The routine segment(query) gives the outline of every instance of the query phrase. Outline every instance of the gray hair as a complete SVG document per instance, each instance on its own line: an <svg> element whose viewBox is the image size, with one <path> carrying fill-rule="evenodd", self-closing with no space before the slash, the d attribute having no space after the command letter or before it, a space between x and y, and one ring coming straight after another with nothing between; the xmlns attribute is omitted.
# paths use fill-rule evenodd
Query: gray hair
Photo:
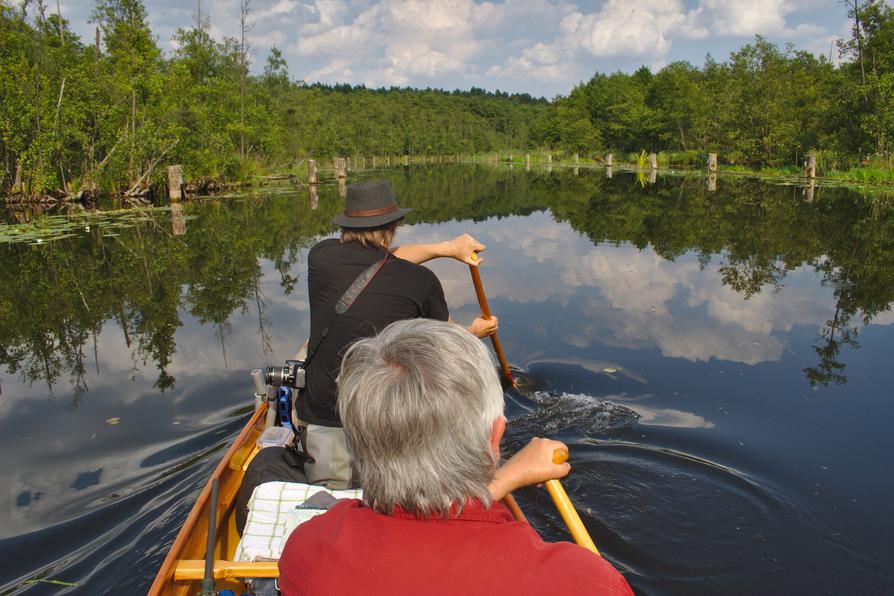
<svg viewBox="0 0 894 596"><path fill-rule="evenodd" d="M391 514L395 505L420 518L437 513L445 517L470 498L476 498L489 507L491 501L488 486L495 472L497 459L490 446L493 424L503 413L503 392L490 354L482 342L458 325L426 319L414 319L392 323L377 336L356 341L345 353L338 380L338 410L364 493L363 500L368 507L385 514Z"/></svg>

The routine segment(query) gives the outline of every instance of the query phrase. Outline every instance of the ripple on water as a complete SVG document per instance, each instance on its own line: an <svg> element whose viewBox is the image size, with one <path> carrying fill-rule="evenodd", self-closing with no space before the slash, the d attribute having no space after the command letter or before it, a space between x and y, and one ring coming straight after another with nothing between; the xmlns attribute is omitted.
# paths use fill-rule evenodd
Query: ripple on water
<svg viewBox="0 0 894 596"><path fill-rule="evenodd" d="M201 489L218 461L220 453L245 424L245 415L238 415L173 444L166 443L146 459L163 461L160 471L138 486L131 486L117 498L103 499L100 505L73 519L32 533L0 541L0 552L4 553L5 563L0 574L0 596L8 594L35 594L84 593L84 586L89 586L89 592L97 594L138 594L145 593ZM40 578L50 578L76 584L70 587L40 583L25 583Z"/></svg>
<svg viewBox="0 0 894 596"><path fill-rule="evenodd" d="M841 536L801 504L784 496L781 492L723 466L671 450L627 443L589 441L573 446L573 474L563 482L598 546L623 571L638 594L813 594L884 593L883 570L877 561L854 550ZM568 539L561 521L543 491L529 489L519 496L535 526L551 539Z"/></svg>

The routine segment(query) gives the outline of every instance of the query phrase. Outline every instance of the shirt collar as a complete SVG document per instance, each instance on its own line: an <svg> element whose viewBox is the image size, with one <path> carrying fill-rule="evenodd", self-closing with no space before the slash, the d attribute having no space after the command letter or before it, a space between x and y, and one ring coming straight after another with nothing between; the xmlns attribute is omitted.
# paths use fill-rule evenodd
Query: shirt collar
<svg viewBox="0 0 894 596"><path fill-rule="evenodd" d="M449 517L445 518L436 513L421 518L404 510L399 506L395 505L391 516L400 519L411 519L425 521L471 521L493 523L502 523L514 521L512 514L501 502L493 502L490 507L485 507L482 502L477 499L468 499L460 512L458 506L454 505L451 510Z"/></svg>

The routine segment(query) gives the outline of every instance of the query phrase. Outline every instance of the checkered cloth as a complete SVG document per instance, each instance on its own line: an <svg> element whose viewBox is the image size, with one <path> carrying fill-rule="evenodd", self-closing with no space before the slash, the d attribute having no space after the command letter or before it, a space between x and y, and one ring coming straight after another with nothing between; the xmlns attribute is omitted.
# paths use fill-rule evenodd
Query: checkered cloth
<svg viewBox="0 0 894 596"><path fill-rule="evenodd" d="M337 499L362 497L361 489L347 490L329 490L324 487L299 483L277 482L267 482L256 487L249 501L247 522L234 557L236 561L278 560L292 530L298 525L326 511L322 509L306 509L301 507L309 497L319 492L327 492Z"/></svg>

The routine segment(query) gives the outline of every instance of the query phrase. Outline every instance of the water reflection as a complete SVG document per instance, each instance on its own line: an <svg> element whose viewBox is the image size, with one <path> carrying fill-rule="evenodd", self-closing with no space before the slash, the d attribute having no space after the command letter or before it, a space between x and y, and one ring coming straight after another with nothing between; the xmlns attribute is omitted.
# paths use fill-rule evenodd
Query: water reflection
<svg viewBox="0 0 894 596"><path fill-rule="evenodd" d="M744 297L729 280L730 255L723 253L709 260L693 252L668 260L651 247L639 249L633 246L594 245L568 227L554 224L548 212L525 217L489 221L481 240L493 247L484 255L501 268L486 269L489 296L516 302L551 302L561 304L565 316L550 323L566 343L581 348L597 343L633 349L658 348L664 356L703 361L713 358L749 364L779 360L787 345L780 335L800 325L810 326L831 338L832 345L841 349L841 321L826 321L832 312L841 319L840 290L823 285L825 274L815 266L803 265L786 270L781 266L779 280L760 286L749 285L750 296ZM453 299L455 308L474 307L474 298L465 288L469 285L464 271L438 264L436 269L446 285L448 296L463 296L462 300ZM824 348L819 366L826 366L838 353ZM516 358L528 359L524 345ZM860 329L850 327L847 332L855 335Z"/></svg>
<svg viewBox="0 0 894 596"><path fill-rule="evenodd" d="M580 346L597 339L629 347L658 346L664 355L694 359L721 358L750 364L779 358L785 344L773 333L804 324L817 327L816 365L804 369L810 383L825 385L847 381L840 355L843 346L857 347L860 329L892 303L891 203L824 188L823 202L792 201L785 190L743 180L718 196L684 177L649 185L635 201L629 199L630 179L558 171L553 175L492 170L434 168L423 173L387 171L400 197L415 208L409 222L497 218L484 233L499 249L500 268L489 272L491 293L517 301L567 300L578 295L576 318L600 323L567 331L565 341ZM183 205L174 204L166 226L158 214L147 216L148 224L110 236L97 230L38 249L17 245L0 247L4 263L0 317L0 361L29 384L40 381L52 393L59 380L67 377L73 388L72 404L75 408L86 391L86 355L97 349L97 333L106 321L116 321L136 371L150 362L158 369L157 389L171 390L176 380L168 371L175 350L174 337L183 308L203 324L215 325L221 356L225 358L228 317L255 304L260 335L265 336L264 297L260 296L258 256L273 261L286 296L294 290L301 269L292 270L309 239L328 232L344 185L341 178L336 196L326 187L322 203L314 186L309 210L288 197L269 202L242 201L185 207L203 215L186 234ZM516 271L533 271L550 283L531 284ZM503 219L508 214L527 214L544 209L532 217ZM400 234L407 242L430 233ZM709 314L694 321L690 314L702 308ZM446 279L447 286L466 286L465 280ZM268 356L270 339L261 339ZM817 293L812 275L824 288Z"/></svg>
<svg viewBox="0 0 894 596"><path fill-rule="evenodd" d="M362 173L390 179L401 202L414 208L396 242L431 242L469 231L488 245L482 273L508 356L528 377L509 440L554 432L573 442L575 477L568 485L574 499L594 511L585 519L609 554L631 572L637 590L661 592L662 585L698 593L688 561L666 543L668 533L703 545L715 540L731 549L763 535L750 565L769 573L759 559L780 549L793 558L799 540L815 544L824 563L853 552L838 537L843 531L864 548L886 552L885 528L866 515L890 512L881 453L890 453L889 366L894 294L894 208L889 201L817 186L811 204L797 189L726 178L711 189L702 177L657 177L653 184L622 171L527 168L472 167L416 167ZM239 410L251 393L246 371L291 355L307 334L306 249L334 231L329 221L344 205L335 179L307 192L187 202L129 228L81 230L76 237L41 245L0 245L0 383L0 474L8 489L0 499L3 552L18 557L0 585L40 570L66 569L72 578L115 577L96 591L128 583L138 593L148 578L119 578L112 569L128 558L156 566L218 453L244 419ZM446 261L433 263L456 320L469 321L478 311L467 267ZM743 573L725 571L726 558L704 548L700 567L714 593L742 592ZM738 508L742 530L725 524L722 507ZM549 513L534 518L540 530L553 528ZM682 511L680 524L665 522L668 510ZM65 563L75 551L87 553L79 564ZM810 569L810 562L798 559L789 568Z"/></svg>

